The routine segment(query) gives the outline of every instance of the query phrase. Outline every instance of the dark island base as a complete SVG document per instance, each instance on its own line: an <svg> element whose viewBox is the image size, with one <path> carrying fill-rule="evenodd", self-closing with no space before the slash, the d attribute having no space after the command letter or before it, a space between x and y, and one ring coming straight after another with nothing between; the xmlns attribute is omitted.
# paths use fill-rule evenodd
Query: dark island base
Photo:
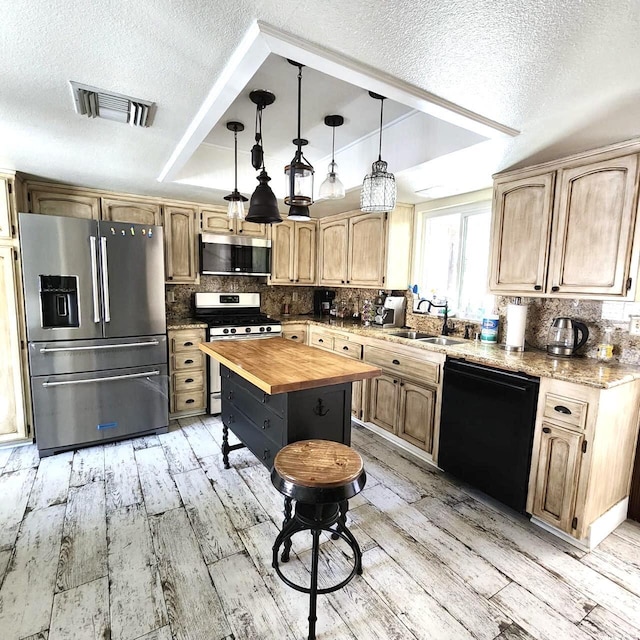
<svg viewBox="0 0 640 640"><path fill-rule="evenodd" d="M229 453L245 445L270 470L276 454L283 447L293 442L308 439L322 439L334 441L350 446L351 438L351 383L346 383L273 395L267 394L225 366L221 365L222 393L223 459L225 468L229 468ZM230 446L228 442L228 428L234 433L242 444Z"/></svg>

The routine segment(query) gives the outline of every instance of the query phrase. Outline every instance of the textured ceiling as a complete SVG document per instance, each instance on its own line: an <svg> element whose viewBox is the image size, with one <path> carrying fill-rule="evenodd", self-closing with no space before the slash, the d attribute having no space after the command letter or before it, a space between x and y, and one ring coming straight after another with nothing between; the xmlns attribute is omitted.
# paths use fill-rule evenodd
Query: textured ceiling
<svg viewBox="0 0 640 640"><path fill-rule="evenodd" d="M404 187L418 189L450 180L462 189L483 186L464 179L467 169L476 181L496 170L536 162L640 135L640 3L633 1L540 1L502 2L470 0L366 2L362 0L298 0L295 4L272 0L201 1L169 1L79 3L67 0L53 2L17 0L4 5L0 25L2 77L0 95L0 166L46 178L94 187L178 198L218 201L219 194L192 185L156 182L161 170L239 42L256 19L394 76L401 80L522 132L517 138L492 141L462 163L450 158L414 168ZM139 130L105 120L90 120L74 114L68 84L69 79L157 102L158 111L152 128Z"/></svg>

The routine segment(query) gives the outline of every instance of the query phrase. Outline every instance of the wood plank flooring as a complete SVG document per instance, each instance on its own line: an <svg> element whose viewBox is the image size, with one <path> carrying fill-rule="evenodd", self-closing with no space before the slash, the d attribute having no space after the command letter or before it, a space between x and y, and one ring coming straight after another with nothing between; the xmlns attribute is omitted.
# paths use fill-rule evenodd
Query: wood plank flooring
<svg viewBox="0 0 640 640"><path fill-rule="evenodd" d="M282 521L282 498L269 483L269 474L246 449L231 453L232 469L222 468L220 419L207 417L186 419L166 434L86 449L40 460L34 446L0 450L0 640L299 640L307 637L308 596L286 587L271 568L271 546ZM590 555L579 551L529 523L526 519L432 468L366 430L354 426L353 444L363 455L369 478L366 489L352 501L349 522L363 549L364 573L339 592L318 597L318 639L336 640L640 640L640 524L626 521ZM321 537L320 586L342 579L350 570L350 554L343 542ZM310 536L303 534L294 539L292 558L283 570L296 583L309 580Z"/></svg>

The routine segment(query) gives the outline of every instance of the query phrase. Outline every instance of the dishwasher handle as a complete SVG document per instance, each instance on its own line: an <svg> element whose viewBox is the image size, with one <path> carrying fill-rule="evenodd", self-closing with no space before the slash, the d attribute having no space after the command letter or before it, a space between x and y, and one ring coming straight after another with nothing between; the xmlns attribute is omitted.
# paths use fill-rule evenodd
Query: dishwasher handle
<svg viewBox="0 0 640 640"><path fill-rule="evenodd" d="M448 358L444 366L445 378L447 371L452 371L466 375L471 375L480 376L484 381L492 380L496 380L504 384L508 381L512 381L514 383L539 384L539 378L522 373L498 369L479 364L469 362L465 360Z"/></svg>

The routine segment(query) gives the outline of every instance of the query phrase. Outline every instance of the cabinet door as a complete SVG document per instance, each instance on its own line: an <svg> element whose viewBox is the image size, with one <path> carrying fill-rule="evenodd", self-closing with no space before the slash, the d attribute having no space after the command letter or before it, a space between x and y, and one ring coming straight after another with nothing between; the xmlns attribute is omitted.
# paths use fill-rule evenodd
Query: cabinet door
<svg viewBox="0 0 640 640"><path fill-rule="evenodd" d="M370 400L369 421L395 434L396 430L398 407L399 383L399 379L384 374L371 380L370 395Z"/></svg>
<svg viewBox="0 0 640 640"><path fill-rule="evenodd" d="M63 190L43 189L34 188L30 190L28 195L31 205L31 212L38 213L97 220L100 218L100 201L98 197L79 195L72 192Z"/></svg>
<svg viewBox="0 0 640 640"><path fill-rule="evenodd" d="M363 380L358 380L353 382L352 383L352 396L351 415L356 418L361 419L363 418Z"/></svg>
<svg viewBox="0 0 640 640"><path fill-rule="evenodd" d="M556 174L552 172L529 178L499 183L495 186L494 191L490 269L490 290L496 292L532 293L544 291L546 282L554 180Z"/></svg>
<svg viewBox="0 0 640 640"><path fill-rule="evenodd" d="M315 223L308 223L300 222L294 224L294 279L296 284L312 285L315 283L316 271L316 227Z"/></svg>
<svg viewBox="0 0 640 640"><path fill-rule="evenodd" d="M572 531L572 523L581 457L582 434L551 425L543 422L537 466L537 470L534 493L533 514L543 520L568 533Z"/></svg>
<svg viewBox="0 0 640 640"><path fill-rule="evenodd" d="M376 214L366 214L349 218L349 243L347 283L353 286L383 286L384 280L386 256L385 252L386 240L386 226L385 222L386 214L380 213Z"/></svg>
<svg viewBox="0 0 640 640"><path fill-rule="evenodd" d="M198 277L197 240L196 225L196 213L194 209L174 207L164 207L164 214L165 254L166 278L168 283L193 283L197 281Z"/></svg>
<svg viewBox="0 0 640 640"><path fill-rule="evenodd" d="M246 236L266 238L267 236L267 225L249 222L242 220L236 220L236 232Z"/></svg>
<svg viewBox="0 0 640 640"><path fill-rule="evenodd" d="M324 224L320 223L319 233L320 237L319 247L320 255L320 269L319 280L321 285L335 285L346 284L347 276L347 254L349 221L344 219Z"/></svg>
<svg viewBox="0 0 640 640"><path fill-rule="evenodd" d="M271 273L270 282L273 284L292 284L294 281L294 223L285 221L274 226L272 230L272 242Z"/></svg>
<svg viewBox="0 0 640 640"><path fill-rule="evenodd" d="M0 238L6 239L12 237L11 197L10 191L13 187L12 182L7 178L0 177Z"/></svg>
<svg viewBox="0 0 640 640"><path fill-rule="evenodd" d="M400 408L398 422L398 436L431 454L433 445L434 415L436 391L430 388L402 380L400 384Z"/></svg>
<svg viewBox="0 0 640 640"><path fill-rule="evenodd" d="M25 437L25 415L22 382L20 338L18 324L18 308L15 271L14 248L0 245L0 353L2 353L3 364L0 370L0 442L21 438Z"/></svg>
<svg viewBox="0 0 640 640"><path fill-rule="evenodd" d="M550 270L550 292L615 296L626 296L635 218L634 199L638 167L637 155L628 156L559 171Z"/></svg>
<svg viewBox="0 0 640 640"><path fill-rule="evenodd" d="M201 208L200 211L202 222L202 232L228 235L235 234L235 229L234 221L228 218L226 209L211 207L213 208Z"/></svg>
<svg viewBox="0 0 640 640"><path fill-rule="evenodd" d="M116 222L135 223L146 225L161 225L161 209L160 205L131 200L108 198L102 198L102 219Z"/></svg>

